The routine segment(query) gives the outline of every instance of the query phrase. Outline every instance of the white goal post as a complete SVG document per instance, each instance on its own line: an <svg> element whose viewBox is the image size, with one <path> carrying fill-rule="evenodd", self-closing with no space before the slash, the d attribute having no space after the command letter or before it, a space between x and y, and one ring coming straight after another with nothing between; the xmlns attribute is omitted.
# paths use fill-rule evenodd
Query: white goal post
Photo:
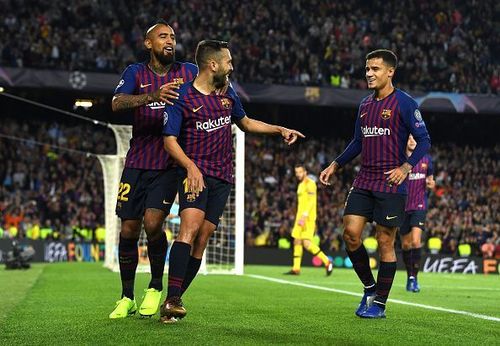
<svg viewBox="0 0 500 346"><path fill-rule="evenodd" d="M233 124L233 159L235 175L235 185L232 190L218 228L210 240L206 249L199 273L243 274L244 260L244 182L245 148L245 134ZM120 125L110 124L109 126L113 131L116 139L117 147L117 155L97 155L103 171L105 198L105 226L106 230L105 247L105 259L104 266L114 271L119 271L118 254L118 246L121 223L115 212L119 184L129 143L132 133L132 127L128 125ZM139 261L138 272L149 272L149 262L147 254L146 237L143 229L139 242ZM179 229L178 217L166 220L164 229L171 231L174 237ZM169 241L169 247L173 243Z"/></svg>

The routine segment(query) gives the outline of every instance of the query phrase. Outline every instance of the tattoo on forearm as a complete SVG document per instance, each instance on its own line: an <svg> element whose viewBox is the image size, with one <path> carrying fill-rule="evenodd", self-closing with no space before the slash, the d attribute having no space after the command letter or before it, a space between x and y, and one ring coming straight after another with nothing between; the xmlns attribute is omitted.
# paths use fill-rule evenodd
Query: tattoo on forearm
<svg viewBox="0 0 500 346"><path fill-rule="evenodd" d="M116 111L131 109L144 105L148 103L152 102L152 98L150 94L130 95L122 94L116 96L114 100L115 110Z"/></svg>

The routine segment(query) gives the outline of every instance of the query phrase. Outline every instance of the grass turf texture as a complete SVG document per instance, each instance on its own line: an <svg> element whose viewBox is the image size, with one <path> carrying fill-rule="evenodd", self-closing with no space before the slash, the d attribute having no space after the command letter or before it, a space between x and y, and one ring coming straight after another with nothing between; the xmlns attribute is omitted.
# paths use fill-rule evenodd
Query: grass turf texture
<svg viewBox="0 0 500 346"><path fill-rule="evenodd" d="M344 294L266 281L248 276L243 277L214 275L197 277L184 299L188 314L184 320L172 325L160 325L157 316L146 320L135 316L121 320L109 320L108 316L119 296L119 275L103 268L101 264L89 263L62 263L58 264L35 264L30 271L0 271L0 290L2 297L0 320L0 345L93 344L235 344L362 344L379 345L411 343L416 344L497 344L500 339L500 322L486 320L389 302L386 320L366 320L355 317L354 312L360 298ZM470 312L500 318L500 277L495 275L420 274L422 292L417 294L405 292L406 273L399 271L397 275L390 297L399 300ZM352 270L336 269L331 277L324 277L324 269L303 268L302 275L295 277L281 275L288 268L271 266L246 266L245 272L290 281L360 293L360 286ZM147 288L149 274L138 274L136 281L136 298L139 306L142 289Z"/></svg>

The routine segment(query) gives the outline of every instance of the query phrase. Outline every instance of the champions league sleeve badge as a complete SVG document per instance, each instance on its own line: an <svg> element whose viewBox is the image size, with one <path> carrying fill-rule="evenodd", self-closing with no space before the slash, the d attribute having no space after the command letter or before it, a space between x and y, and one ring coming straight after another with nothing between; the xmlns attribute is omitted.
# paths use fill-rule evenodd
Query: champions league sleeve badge
<svg viewBox="0 0 500 346"><path fill-rule="evenodd" d="M414 115L417 120L417 121L421 122L422 120L422 116L420 111L418 110L420 109L416 109L414 113Z"/></svg>

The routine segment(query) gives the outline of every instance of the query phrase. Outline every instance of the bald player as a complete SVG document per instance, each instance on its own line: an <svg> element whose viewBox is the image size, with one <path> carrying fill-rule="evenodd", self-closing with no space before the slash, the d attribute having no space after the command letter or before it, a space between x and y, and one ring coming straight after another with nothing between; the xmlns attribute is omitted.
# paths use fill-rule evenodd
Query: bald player
<svg viewBox="0 0 500 346"><path fill-rule="evenodd" d="M134 287L135 275L138 262L138 241L143 224L147 237L147 247L151 270L151 279L139 310L141 316L152 316L157 312L160 302L166 254L168 244L162 225L176 195L177 177L171 166L171 161L167 153L163 148L163 113L165 105L178 98L177 90L181 84L191 81L199 72L195 64L175 62L176 37L173 28L163 21L158 21L145 32L144 46L150 53L149 61L129 65L123 73L116 89L112 102L113 111L134 111L132 137L118 191L116 213L121 219L121 230L118 251L122 290L121 296L108 318L115 319L125 318L136 313L137 306L134 295Z"/></svg>

